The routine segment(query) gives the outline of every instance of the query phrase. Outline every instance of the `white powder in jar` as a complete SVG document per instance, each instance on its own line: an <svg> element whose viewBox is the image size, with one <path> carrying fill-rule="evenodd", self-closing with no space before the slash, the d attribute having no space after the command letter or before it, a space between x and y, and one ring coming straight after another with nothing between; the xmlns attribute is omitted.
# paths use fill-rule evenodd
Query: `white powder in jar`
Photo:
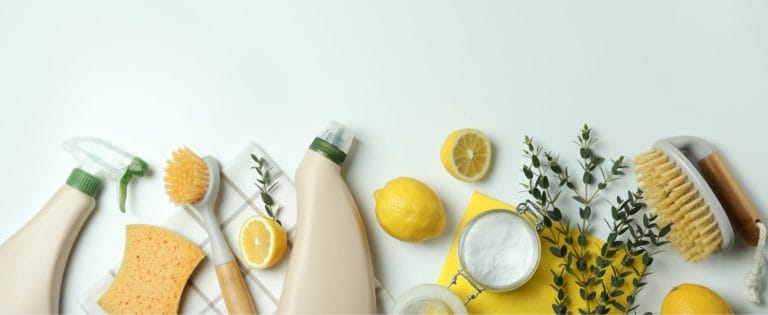
<svg viewBox="0 0 768 315"><path fill-rule="evenodd" d="M519 282L526 280L534 272L539 260L540 250L538 236L529 224L520 217L513 213L505 211L493 211L478 218L464 233L460 254L464 269L480 284L497 288L521 285Z"/></svg>

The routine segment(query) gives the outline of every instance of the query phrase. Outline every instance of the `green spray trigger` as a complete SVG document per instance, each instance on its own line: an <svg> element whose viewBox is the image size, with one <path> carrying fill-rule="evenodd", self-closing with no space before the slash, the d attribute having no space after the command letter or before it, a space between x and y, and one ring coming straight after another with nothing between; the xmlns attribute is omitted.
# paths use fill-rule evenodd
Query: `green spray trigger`
<svg viewBox="0 0 768 315"><path fill-rule="evenodd" d="M147 163L141 159L124 151L101 139L93 137L78 137L64 141L64 148L73 155L79 164L79 168L91 175L104 179L110 179L115 180L119 183L118 192L118 198L120 211L124 213L127 196L127 189L131 179L147 175L149 171L149 167Z"/></svg>
<svg viewBox="0 0 768 315"><path fill-rule="evenodd" d="M125 169L123 176L119 179L119 205L121 212L125 213L125 204L127 197L127 188L130 181L133 177L141 177L147 174L149 169L148 164L144 161L137 157L135 157L131 160L131 164Z"/></svg>

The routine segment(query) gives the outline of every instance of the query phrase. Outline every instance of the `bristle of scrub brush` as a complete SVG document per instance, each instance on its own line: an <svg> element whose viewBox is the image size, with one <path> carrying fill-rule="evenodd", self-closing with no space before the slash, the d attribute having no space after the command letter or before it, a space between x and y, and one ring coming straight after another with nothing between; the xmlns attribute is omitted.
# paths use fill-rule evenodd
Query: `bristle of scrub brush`
<svg viewBox="0 0 768 315"><path fill-rule="evenodd" d="M669 237L673 245L687 261L696 262L719 250L723 239L718 223L708 205L698 190L688 178L688 174L658 148L638 155L635 160L637 179L641 189L646 193L645 197L649 201L648 206L654 214L658 215L660 223L665 224L673 223Z"/></svg>
<svg viewBox="0 0 768 315"><path fill-rule="evenodd" d="M166 174L164 178L166 192L172 202L179 205L196 203L203 198L207 190L209 178L207 163L189 149L185 147L173 151L171 160L167 160Z"/></svg>

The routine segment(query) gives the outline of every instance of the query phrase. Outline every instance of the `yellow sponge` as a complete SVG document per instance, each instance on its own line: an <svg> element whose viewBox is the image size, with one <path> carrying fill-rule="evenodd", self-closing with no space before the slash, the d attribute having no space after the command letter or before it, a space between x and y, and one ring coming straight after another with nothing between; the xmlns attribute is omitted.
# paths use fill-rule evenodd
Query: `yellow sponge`
<svg viewBox="0 0 768 315"><path fill-rule="evenodd" d="M115 279L102 297L98 300L98 304L106 311L111 314L177 314L181 295L191 274L199 263L205 256L204 252L194 244L176 233L160 227L149 225L135 224L126 226L126 242L123 260Z"/></svg>

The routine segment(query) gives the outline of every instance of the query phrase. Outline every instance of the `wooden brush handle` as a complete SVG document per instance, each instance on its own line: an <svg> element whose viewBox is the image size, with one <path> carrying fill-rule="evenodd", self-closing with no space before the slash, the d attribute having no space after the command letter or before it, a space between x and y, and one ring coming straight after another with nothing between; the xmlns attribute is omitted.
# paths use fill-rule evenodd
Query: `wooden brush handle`
<svg viewBox="0 0 768 315"><path fill-rule="evenodd" d="M748 244L752 246L756 246L759 239L759 230L755 223L761 221L756 210L748 197L728 168L717 153L711 153L701 160L698 163L703 175L717 196L724 208L730 220Z"/></svg>
<svg viewBox="0 0 768 315"><path fill-rule="evenodd" d="M223 298L225 302L227 310L229 314L256 314L256 312L248 289L243 278L238 265L236 261L232 261L228 263L216 266L216 271Z"/></svg>

